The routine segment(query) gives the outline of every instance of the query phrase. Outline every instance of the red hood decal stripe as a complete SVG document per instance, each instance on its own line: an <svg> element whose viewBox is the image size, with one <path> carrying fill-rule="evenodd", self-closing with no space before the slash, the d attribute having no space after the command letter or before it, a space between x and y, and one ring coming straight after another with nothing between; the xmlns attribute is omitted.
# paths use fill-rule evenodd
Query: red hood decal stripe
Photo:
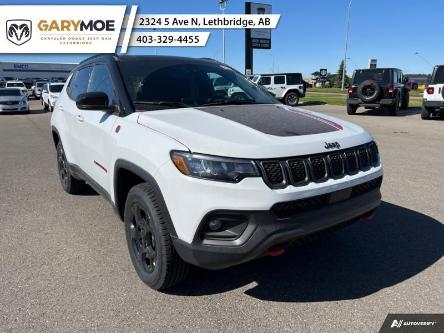
<svg viewBox="0 0 444 333"><path fill-rule="evenodd" d="M316 120L329 125L339 130L341 130L344 128L339 124L337 123L318 116L313 115L296 109L286 108L288 111L296 113L302 116Z"/></svg>

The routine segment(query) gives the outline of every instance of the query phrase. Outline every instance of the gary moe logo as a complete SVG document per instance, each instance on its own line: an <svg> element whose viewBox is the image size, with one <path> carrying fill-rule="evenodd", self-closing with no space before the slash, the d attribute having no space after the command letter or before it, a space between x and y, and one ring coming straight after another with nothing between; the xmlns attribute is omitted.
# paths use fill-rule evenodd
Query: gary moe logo
<svg viewBox="0 0 444 333"><path fill-rule="evenodd" d="M25 43L31 39L32 33L32 23L30 20L18 19L10 20L6 21L6 35L8 40L13 43L19 46Z"/></svg>

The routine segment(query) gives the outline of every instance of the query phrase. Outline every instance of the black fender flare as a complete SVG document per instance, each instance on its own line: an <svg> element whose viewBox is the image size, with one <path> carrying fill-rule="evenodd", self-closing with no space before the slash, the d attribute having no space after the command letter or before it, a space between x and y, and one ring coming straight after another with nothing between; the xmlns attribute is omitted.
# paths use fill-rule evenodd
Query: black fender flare
<svg viewBox="0 0 444 333"><path fill-rule="evenodd" d="M118 190L118 178L117 176L120 169L125 169L133 173L142 179L147 183L151 185L160 201L160 204L163 215L166 217L166 224L171 237L177 238L177 234L162 193L158 184L153 176L148 172L142 168L126 160L118 159L115 164L114 169L114 174L113 185L115 206L117 210L120 204L118 201L119 196L117 192ZM123 215L119 210L118 213L123 222Z"/></svg>

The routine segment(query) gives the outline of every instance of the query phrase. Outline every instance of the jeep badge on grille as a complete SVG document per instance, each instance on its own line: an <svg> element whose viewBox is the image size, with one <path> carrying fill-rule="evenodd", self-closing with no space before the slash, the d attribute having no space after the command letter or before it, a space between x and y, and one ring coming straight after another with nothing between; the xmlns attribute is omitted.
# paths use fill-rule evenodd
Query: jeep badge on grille
<svg viewBox="0 0 444 333"><path fill-rule="evenodd" d="M341 147L339 143L337 142L325 142L325 144L324 148L327 149L340 149Z"/></svg>

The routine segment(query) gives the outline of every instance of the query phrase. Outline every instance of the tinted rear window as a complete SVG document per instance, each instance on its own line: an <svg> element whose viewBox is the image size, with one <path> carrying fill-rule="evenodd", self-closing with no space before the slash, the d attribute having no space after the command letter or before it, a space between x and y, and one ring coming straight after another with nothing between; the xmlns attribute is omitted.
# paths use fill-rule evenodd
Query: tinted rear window
<svg viewBox="0 0 444 333"><path fill-rule="evenodd" d="M436 68L434 73L433 75L432 84L440 84L444 83L444 66L440 66Z"/></svg>
<svg viewBox="0 0 444 333"><path fill-rule="evenodd" d="M287 85L295 85L302 84L302 75L297 73L295 74L287 74Z"/></svg>
<svg viewBox="0 0 444 333"><path fill-rule="evenodd" d="M358 85L367 80L373 80L377 82L378 83L390 83L391 81L391 70L389 69L374 69L372 70L356 70L354 74L353 80L353 84L354 84Z"/></svg>
<svg viewBox="0 0 444 333"><path fill-rule="evenodd" d="M62 91L64 85L50 85L49 88L50 92L57 93Z"/></svg>

